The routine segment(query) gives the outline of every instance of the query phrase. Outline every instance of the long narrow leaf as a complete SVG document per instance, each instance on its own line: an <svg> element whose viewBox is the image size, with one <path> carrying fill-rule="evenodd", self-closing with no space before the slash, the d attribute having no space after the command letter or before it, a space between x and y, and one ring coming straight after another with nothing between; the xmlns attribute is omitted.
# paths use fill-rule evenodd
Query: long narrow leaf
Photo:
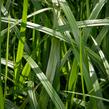
<svg viewBox="0 0 109 109"><path fill-rule="evenodd" d="M26 26L27 16L28 4L28 0L24 0L23 7L24 7L23 10L22 21L20 33L21 33L19 42L18 47L16 60L15 71L15 81L17 78L19 77L17 77L19 72L18 71L20 67L21 62L23 54L23 52L25 41L25 34Z"/></svg>
<svg viewBox="0 0 109 109"><path fill-rule="evenodd" d="M64 105L59 97L54 89L51 84L48 80L46 76L44 74L40 69L33 59L29 56L28 55L24 55L24 57L27 61L33 70L36 74L36 75L39 79L45 89L52 100L55 105L57 109L65 109Z"/></svg>

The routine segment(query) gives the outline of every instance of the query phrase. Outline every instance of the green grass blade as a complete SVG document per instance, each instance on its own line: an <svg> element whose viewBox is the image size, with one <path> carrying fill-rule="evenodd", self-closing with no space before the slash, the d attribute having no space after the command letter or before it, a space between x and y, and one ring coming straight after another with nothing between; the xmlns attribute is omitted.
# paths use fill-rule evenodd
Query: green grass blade
<svg viewBox="0 0 109 109"><path fill-rule="evenodd" d="M89 71L91 79L93 83L93 87L95 91L96 95L97 96L103 98L102 91L101 91L99 82L96 74L93 66L90 61L89 59ZM100 108L104 109L105 108L103 102L100 100L96 101L97 103L97 107Z"/></svg>
<svg viewBox="0 0 109 109"><path fill-rule="evenodd" d="M80 36L80 70L81 76L81 80L82 84L81 82L82 86L83 96L83 101L85 101L85 95L84 97L85 92L84 85L84 80L83 67L83 53L84 55L83 50L84 47L83 40L82 36Z"/></svg>
<svg viewBox="0 0 109 109"><path fill-rule="evenodd" d="M88 67L88 66L85 61L87 60L87 57L86 57L88 55L84 54L83 63L82 61L83 71L83 75L87 89L88 92L92 91L90 90L93 89L93 85L89 74ZM80 59L78 57L80 56L78 51L76 50L78 49L74 49L73 51L77 60L78 64L80 65L79 61L80 63ZM93 107L97 106L96 105L96 103L94 99L90 99L90 102ZM91 93L94 95L95 95L95 92ZM84 59L85 59L85 60L84 61ZM85 94L84 93L84 95L85 95ZM86 56L85 56L85 55L86 55Z"/></svg>
<svg viewBox="0 0 109 109"><path fill-rule="evenodd" d="M51 84L53 84L54 78L56 74L57 65L59 64L60 58L60 41L55 38L52 38L51 44L51 48L48 62L46 72L46 76L48 80L49 80ZM40 101L39 99L40 103L41 104L45 104L43 106L41 105L40 104L41 108L42 109L46 109L47 107L49 98L47 94L46 94L44 89L42 89L40 96ZM54 16L52 17L54 18L53 21L53 28L54 28L58 25L58 21L57 17L59 17L58 14L59 13L55 8L53 11ZM54 2L58 2L56 0L51 2L54 4ZM55 31L54 32L55 34Z"/></svg>
<svg viewBox="0 0 109 109"><path fill-rule="evenodd" d="M11 0L7 0L5 7L6 7L6 10L9 10L9 8L11 5Z"/></svg>
<svg viewBox="0 0 109 109"><path fill-rule="evenodd" d="M7 92L7 83L8 71L8 63L9 51L9 41L10 29L10 20L8 23L8 29L7 38L6 51L6 68L5 72L6 70L5 75L5 88L4 91L5 89L4 94L4 98L6 96ZM10 19L10 15L8 18Z"/></svg>
<svg viewBox="0 0 109 109"><path fill-rule="evenodd" d="M29 56L28 55L24 55L24 57L27 61L33 70L36 74L43 86L47 92L51 99L55 105L57 109L65 109L64 105L61 100L52 86L45 75L44 74L40 69L33 59Z"/></svg>
<svg viewBox="0 0 109 109"><path fill-rule="evenodd" d="M31 69L29 64L27 62L23 69L22 73L19 80L21 82L19 83L24 83L25 81L25 77L28 77Z"/></svg>
<svg viewBox="0 0 109 109"><path fill-rule="evenodd" d="M71 47L66 53L61 60L61 64L60 65L61 67L64 66L64 65L70 56L72 49Z"/></svg>
<svg viewBox="0 0 109 109"><path fill-rule="evenodd" d="M107 18L103 18L105 19L93 19L89 20L77 21L78 28L82 28L91 27L96 26L94 27L99 26L109 26L109 19ZM73 31L72 30L69 25L69 24L64 25L66 24L59 26L56 27L56 29L58 32L60 31L61 32L69 31ZM45 26L42 26L38 24L30 22L27 22L27 27L30 28L36 28L37 30L38 26L43 28ZM14 24L11 28L15 27L14 26L19 24L20 25L21 24L21 20L19 20L11 18L10 21L11 24ZM1 20L2 22L7 23L8 23L8 18L6 17L2 17Z"/></svg>
<svg viewBox="0 0 109 109"><path fill-rule="evenodd" d="M100 56L103 62L105 69L108 80L109 78L109 64L105 57L105 56L103 52L99 47L97 43L93 37L91 36L92 39L94 43L98 50Z"/></svg>
<svg viewBox="0 0 109 109"><path fill-rule="evenodd" d="M30 90L29 88L28 93L29 96L32 109L39 109L39 107L36 97L35 91L31 89ZM31 86L30 85L30 87L31 87Z"/></svg>
<svg viewBox="0 0 109 109"><path fill-rule="evenodd" d="M2 1L0 0L0 109L4 109L4 101L3 92L1 79L1 72L2 74L1 67L1 7Z"/></svg>
<svg viewBox="0 0 109 109"><path fill-rule="evenodd" d="M26 28L27 16L28 4L28 0L24 0L23 7L23 11L22 20L20 34L20 38L18 46L16 59L15 72L15 80L18 79L19 75L18 77L19 73L18 75L19 72L17 71L20 69L21 59L22 61L23 52L25 41L25 34Z"/></svg>
<svg viewBox="0 0 109 109"><path fill-rule="evenodd" d="M42 26L42 25L37 24L29 22L27 22L27 27L33 29L35 29L39 31L47 34L51 36L53 36L59 39L67 42L68 43L70 43L69 38L67 38L67 37L62 35L59 31L56 31L50 28ZM16 20L11 18L10 21L11 24L14 24L14 26L10 27L12 28L16 25L22 21L19 21L15 24ZM1 20L3 21L6 22L9 20L6 18L1 17L5 20Z"/></svg>
<svg viewBox="0 0 109 109"><path fill-rule="evenodd" d="M59 0L61 6L67 18L71 29L75 39L78 45L79 45L79 40L80 42L79 37L79 29L76 22L75 18L73 14L66 1L67 0Z"/></svg>
<svg viewBox="0 0 109 109"><path fill-rule="evenodd" d="M1 3L1 12L2 12L4 16L8 16L8 12L4 6L3 7L3 3Z"/></svg>
<svg viewBox="0 0 109 109"><path fill-rule="evenodd" d="M42 14L40 13L50 10L52 10L52 8L43 8L45 9L41 9L32 13L27 16L27 18L30 18L38 14Z"/></svg>
<svg viewBox="0 0 109 109"><path fill-rule="evenodd" d="M88 94L85 94L86 98L88 96L89 97L100 100L104 101L109 102L109 100L107 99L96 96ZM79 95L84 95L81 93L69 91L65 91L63 92L69 93L73 93Z"/></svg>
<svg viewBox="0 0 109 109"><path fill-rule="evenodd" d="M11 100L7 99L5 101L5 108L3 109L19 109L18 106L15 105Z"/></svg>
<svg viewBox="0 0 109 109"><path fill-rule="evenodd" d="M89 0L86 0L86 11L87 15L86 13L87 17L88 18L90 14L89 2Z"/></svg>
<svg viewBox="0 0 109 109"><path fill-rule="evenodd" d="M9 68L14 69L14 66L13 61L8 60L8 63L7 64ZM2 58L1 59L1 63L2 65L6 65L6 59Z"/></svg>
<svg viewBox="0 0 109 109"><path fill-rule="evenodd" d="M106 35L108 33L109 29L108 27L103 27L99 34L98 34L96 38L96 41L100 47L101 43ZM92 45L92 47L93 47L93 46Z"/></svg>
<svg viewBox="0 0 109 109"><path fill-rule="evenodd" d="M77 77L78 79L78 75L79 69L78 71L79 66L78 68L78 62L77 64L76 58L74 58L72 67L69 79L68 88L68 90L72 91L70 90L75 91L76 87ZM70 109L72 107L74 102L73 103L74 99L74 94L72 94L71 97L70 106L71 104Z"/></svg>
<svg viewBox="0 0 109 109"><path fill-rule="evenodd" d="M99 14L101 10L107 1L108 0L102 0L98 2L95 6L90 15L89 19L93 19L97 18L97 17Z"/></svg>
<svg viewBox="0 0 109 109"><path fill-rule="evenodd" d="M97 18L99 14L106 2L106 0L101 0L103 1L100 1L97 3L96 4L89 17L89 19L96 19ZM86 42L88 38L90 35L91 30L92 32L92 28L87 28L85 29L84 30L84 39Z"/></svg>
<svg viewBox="0 0 109 109"><path fill-rule="evenodd" d="M48 80L49 80L52 85L53 83L56 71L57 66L59 63L60 58L59 60L60 56L59 57L60 52L60 44L59 40L55 39L52 39L52 43L51 48L49 59L46 71L46 76ZM47 105L48 97L47 98L48 94L46 97L46 93L45 95L44 92L46 90L42 90L40 97L40 103L42 101L43 104L46 104L42 106L42 109L46 109ZM44 98L45 96L45 100L44 102Z"/></svg>

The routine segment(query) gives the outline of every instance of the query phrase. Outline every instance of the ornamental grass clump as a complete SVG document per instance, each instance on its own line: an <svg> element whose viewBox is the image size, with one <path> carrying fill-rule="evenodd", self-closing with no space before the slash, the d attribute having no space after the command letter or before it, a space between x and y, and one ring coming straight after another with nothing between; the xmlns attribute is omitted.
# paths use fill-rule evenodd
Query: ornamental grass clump
<svg viewBox="0 0 109 109"><path fill-rule="evenodd" d="M109 86L109 37L108 35L109 31L108 25L109 27L109 5L108 7L109 1L107 0L76 0L78 1L70 0L9 0L0 0L0 109L61 109L109 109L109 96L108 92Z"/></svg>

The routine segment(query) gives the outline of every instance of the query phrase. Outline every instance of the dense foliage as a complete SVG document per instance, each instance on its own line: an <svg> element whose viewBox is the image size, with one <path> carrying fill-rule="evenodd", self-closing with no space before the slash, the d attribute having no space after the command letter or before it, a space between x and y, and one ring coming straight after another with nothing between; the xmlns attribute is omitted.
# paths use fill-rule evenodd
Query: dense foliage
<svg viewBox="0 0 109 109"><path fill-rule="evenodd" d="M108 91L109 87L109 22L109 0L0 0L0 109L109 109L109 95Z"/></svg>

